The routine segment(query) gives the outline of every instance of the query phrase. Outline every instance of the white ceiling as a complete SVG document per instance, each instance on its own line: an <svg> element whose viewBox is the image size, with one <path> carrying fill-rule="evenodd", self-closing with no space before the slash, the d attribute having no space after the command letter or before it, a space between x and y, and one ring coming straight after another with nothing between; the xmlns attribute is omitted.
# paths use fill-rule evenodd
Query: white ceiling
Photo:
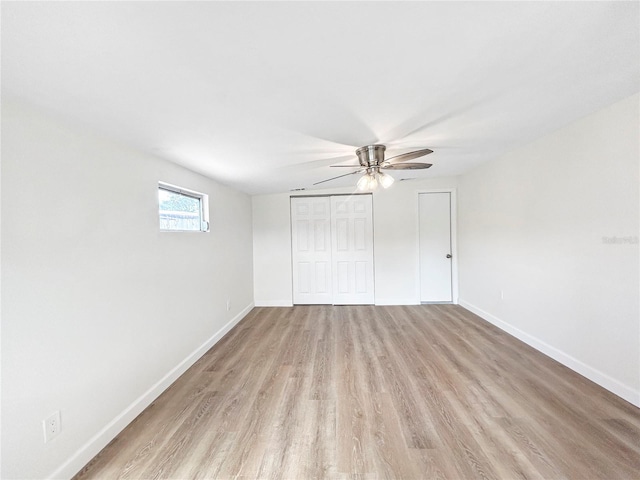
<svg viewBox="0 0 640 480"><path fill-rule="evenodd" d="M140 149L180 164L251 194L284 191L313 183L349 170L328 168L333 163L354 163L356 147L376 142L387 144L387 157L426 146L436 152L423 159L435 165L429 170L394 172L395 177L431 177L458 174L640 90L640 3L626 2L166 2L2 2L2 94L19 97ZM320 186L353 185L357 179L349 177Z"/></svg>

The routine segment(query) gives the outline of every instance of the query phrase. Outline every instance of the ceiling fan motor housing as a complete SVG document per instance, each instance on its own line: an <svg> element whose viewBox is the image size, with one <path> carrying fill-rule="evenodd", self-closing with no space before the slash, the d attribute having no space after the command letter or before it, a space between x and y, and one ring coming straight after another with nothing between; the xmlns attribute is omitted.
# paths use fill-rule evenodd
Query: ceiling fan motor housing
<svg viewBox="0 0 640 480"><path fill-rule="evenodd" d="M387 148L383 145L369 145L367 146L361 147L356 150L356 154L358 157L360 165L364 167L377 166L381 165L384 161L384 153Z"/></svg>

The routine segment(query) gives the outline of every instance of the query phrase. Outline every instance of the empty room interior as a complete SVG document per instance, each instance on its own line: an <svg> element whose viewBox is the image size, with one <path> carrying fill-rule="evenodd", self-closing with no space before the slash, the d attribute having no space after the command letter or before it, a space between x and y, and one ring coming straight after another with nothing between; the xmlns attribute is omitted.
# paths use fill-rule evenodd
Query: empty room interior
<svg viewBox="0 0 640 480"><path fill-rule="evenodd" d="M6 479L548 479L640 479L640 2L207 2L8 2L1 3L1 478Z"/></svg>

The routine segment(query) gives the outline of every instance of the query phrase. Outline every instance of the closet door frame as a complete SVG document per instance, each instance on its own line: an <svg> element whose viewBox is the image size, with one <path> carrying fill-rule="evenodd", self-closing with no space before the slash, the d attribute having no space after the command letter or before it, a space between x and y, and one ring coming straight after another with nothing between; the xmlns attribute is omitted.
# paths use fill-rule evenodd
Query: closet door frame
<svg viewBox="0 0 640 480"><path fill-rule="evenodd" d="M300 304L375 304L374 236L373 231L373 196L369 194L337 194L335 195L298 195L290 197L291 243L292 289L293 305ZM315 240L302 238L310 233L312 228L304 220L304 209L299 211L298 206L303 204L305 199L327 199L316 201L320 203L328 202L330 207L329 214L329 237L331 244L329 271L331 295L319 295L313 291L314 279L308 276L315 274L316 269L312 252L305 259L306 251ZM342 205L339 198L367 197L368 205L363 207L348 203L354 210L350 218L342 213L333 213L337 205ZM343 276L347 273L350 292L337 292L338 259ZM345 239L354 253L333 251L339 246L344 249ZM335 226L337 217L342 217L338 227ZM326 256L322 252L320 261L326 261ZM368 253L361 250L364 245L368 248ZM301 294L300 288L305 286L306 292ZM363 212L365 216L363 227L362 216ZM302 245L304 252L299 251ZM343 291L346 284L343 280ZM306 275L306 280L300 277Z"/></svg>
<svg viewBox="0 0 640 480"><path fill-rule="evenodd" d="M457 188L435 188L433 189L422 189L416 190L415 196L416 208L416 245L418 256L418 260L415 273L416 283L416 304L424 303L421 300L421 283L420 260L420 194L431 193L450 193L451 233L451 281L452 299L449 303L458 304L459 298L458 254L457 245Z"/></svg>

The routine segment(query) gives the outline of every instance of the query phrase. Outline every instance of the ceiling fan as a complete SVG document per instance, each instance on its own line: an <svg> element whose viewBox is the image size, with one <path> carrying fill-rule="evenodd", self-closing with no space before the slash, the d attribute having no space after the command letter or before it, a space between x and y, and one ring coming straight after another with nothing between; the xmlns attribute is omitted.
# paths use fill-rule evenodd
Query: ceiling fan
<svg viewBox="0 0 640 480"><path fill-rule="evenodd" d="M331 165L331 167L358 168L358 170L314 183L316 185L343 177L364 172L363 176L358 180L357 185L358 190L369 191L375 190L379 185L387 189L394 181L393 177L381 170L427 169L433 164L425 163L404 163L411 160L434 152L427 148L410 152L395 156L385 160L384 153L386 149L385 145L378 144L362 146L355 151L359 161L359 165Z"/></svg>

